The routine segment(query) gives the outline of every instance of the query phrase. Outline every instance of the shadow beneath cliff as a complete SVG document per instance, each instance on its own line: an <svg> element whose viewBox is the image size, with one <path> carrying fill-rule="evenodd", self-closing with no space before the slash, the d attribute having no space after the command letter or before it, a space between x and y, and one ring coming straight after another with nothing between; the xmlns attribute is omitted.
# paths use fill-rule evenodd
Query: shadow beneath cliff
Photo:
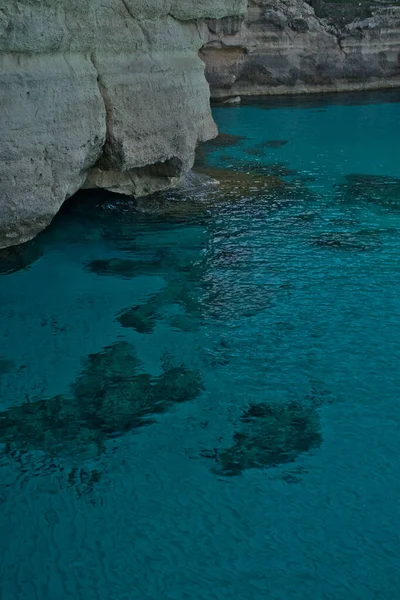
<svg viewBox="0 0 400 600"><path fill-rule="evenodd" d="M43 250L41 246L40 240L36 239L20 245L10 247L2 249L0 249L0 275L5 275L14 273L25 270L32 266L43 254Z"/></svg>

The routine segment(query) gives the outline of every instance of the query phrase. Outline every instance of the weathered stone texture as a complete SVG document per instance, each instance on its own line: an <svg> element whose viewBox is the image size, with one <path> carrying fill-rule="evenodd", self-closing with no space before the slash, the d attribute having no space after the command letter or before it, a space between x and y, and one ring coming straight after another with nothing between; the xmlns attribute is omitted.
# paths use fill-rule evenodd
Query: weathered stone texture
<svg viewBox="0 0 400 600"><path fill-rule="evenodd" d="M197 53L204 42L204 30L198 19L211 18L219 19L231 15L244 15L247 0L65 0L4 0L0 5L0 205L0 248L30 239L49 223L64 201L81 187L104 187L128 194L139 195L170 186L192 166L196 144L214 136L217 131L209 109L209 90L204 77L204 66Z"/></svg>
<svg viewBox="0 0 400 600"><path fill-rule="evenodd" d="M400 7L382 8L376 10L372 17L350 23L343 29L339 29L316 17L312 8L302 0L250 0L247 16L236 28L232 27L232 20L222 20L221 25L211 22L208 27L208 42L200 52L206 64L206 76L210 83L212 96L221 97L244 95L301 93L379 88L400 86Z"/></svg>

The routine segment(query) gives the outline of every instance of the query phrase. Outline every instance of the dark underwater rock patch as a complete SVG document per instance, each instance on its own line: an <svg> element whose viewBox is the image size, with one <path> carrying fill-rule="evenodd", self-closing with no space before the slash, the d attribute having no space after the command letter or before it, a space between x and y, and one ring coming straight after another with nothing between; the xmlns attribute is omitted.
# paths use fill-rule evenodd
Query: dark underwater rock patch
<svg viewBox="0 0 400 600"><path fill-rule="evenodd" d="M158 270L160 265L158 260L150 261L145 261L128 259L112 258L110 259L94 260L87 264L87 269L92 272L98 275L104 275L128 278L135 277L139 275L152 274Z"/></svg>
<svg viewBox="0 0 400 600"><path fill-rule="evenodd" d="M193 265L191 271L183 278L172 279L160 292L151 295L146 302L128 308L118 315L117 319L123 327L131 328L135 330L139 333L153 333L157 320L161 319L164 308L169 305L176 305L181 307L185 311L185 315L181 315L181 320L178 318L172 318L172 325L176 328L184 330L184 317L186 320L187 327L190 319L190 331L198 330L199 324L201 317L201 306L197 297L196 286L200 281L202 274L202 269Z"/></svg>
<svg viewBox="0 0 400 600"><path fill-rule="evenodd" d="M286 405L268 403L254 404L250 405L241 418L238 430L234 433L232 446L221 451L215 451L213 458L218 462L214 470L221 475L233 476L242 474L245 470L255 468L260 469L294 462L299 455L310 451L320 446L322 439L319 416L317 410L312 406L305 406L299 403L292 402Z"/></svg>
<svg viewBox="0 0 400 600"><path fill-rule="evenodd" d="M380 232L368 231L358 231L354 232L333 232L321 234L319 237L313 239L311 244L322 248L335 249L349 251L369 251L377 249L380 245Z"/></svg>
<svg viewBox="0 0 400 600"><path fill-rule="evenodd" d="M257 144L257 148L279 148L284 146L288 144L288 140L268 140Z"/></svg>
<svg viewBox="0 0 400 600"><path fill-rule="evenodd" d="M16 366L16 364L14 360L5 358L5 357L0 356L0 376L4 374L7 374L15 370Z"/></svg>
<svg viewBox="0 0 400 600"><path fill-rule="evenodd" d="M400 208L400 178L396 177L377 176L373 175L351 174L346 176L345 183L336 185L337 198L342 201L350 201L361 202L359 201L372 202L381 205L396 208Z"/></svg>
<svg viewBox="0 0 400 600"><path fill-rule="evenodd" d="M239 146L243 141L247 140L247 136L234 135L226 133L221 132L216 138L205 143L199 145L196 149L196 164L203 164L207 161L207 157L214 153L222 150L231 148Z"/></svg>
<svg viewBox="0 0 400 600"><path fill-rule="evenodd" d="M153 333L159 315L157 311L156 303L152 302L149 302L141 305L136 305L126 310L119 315L118 320L123 327L131 328L142 334L147 333Z"/></svg>
<svg viewBox="0 0 400 600"><path fill-rule="evenodd" d="M253 160L244 158L234 158L228 163L229 170L238 173L268 176L281 178L284 177L292 177L297 176L302 177L301 173L289 167L287 163L279 162L265 163L260 160L254 159ZM196 166L196 169L202 172L207 172L208 167Z"/></svg>
<svg viewBox="0 0 400 600"><path fill-rule="evenodd" d="M164 364L161 375L154 377L141 371L141 364L128 343L118 342L97 353L89 356L71 389L70 397L60 396L39 400L12 407L0 413L0 440L9 454L14 448L21 452L39 450L51 456L61 456L65 454L98 456L103 450L105 442L128 431L153 422L156 415L166 411L173 405L194 399L202 389L202 382L198 373L189 369L183 364L176 365Z"/></svg>
<svg viewBox="0 0 400 600"><path fill-rule="evenodd" d="M246 136L235 135L221 132L216 138L206 143L206 146L210 147L219 148L233 147L239 145L243 141L247 139Z"/></svg>
<svg viewBox="0 0 400 600"><path fill-rule="evenodd" d="M257 148L251 148L246 150L246 153L251 156L264 157L265 155L265 151L261 148L255 147Z"/></svg>

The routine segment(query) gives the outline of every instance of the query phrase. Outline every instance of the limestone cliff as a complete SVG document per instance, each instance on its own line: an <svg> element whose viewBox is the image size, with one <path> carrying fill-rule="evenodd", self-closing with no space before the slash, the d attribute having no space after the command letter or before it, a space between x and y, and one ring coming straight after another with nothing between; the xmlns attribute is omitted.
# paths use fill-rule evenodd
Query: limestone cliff
<svg viewBox="0 0 400 600"><path fill-rule="evenodd" d="M196 144L213 137L216 131L209 108L209 91L204 75L204 66L197 53L204 42L200 19L244 14L247 0L74 0L3 0L0 6L0 248L27 240L47 226L64 201L82 187L103 187L127 194L140 195L169 186L192 166Z"/></svg>
<svg viewBox="0 0 400 600"><path fill-rule="evenodd" d="M372 17L352 22L339 29L326 20L316 18L313 9L302 0L251 0L246 18L232 18L208 21L208 42L201 52L206 65L206 75L210 83L212 96L219 97L242 95L293 93L366 89L400 86L400 7L379 8L374 11Z"/></svg>

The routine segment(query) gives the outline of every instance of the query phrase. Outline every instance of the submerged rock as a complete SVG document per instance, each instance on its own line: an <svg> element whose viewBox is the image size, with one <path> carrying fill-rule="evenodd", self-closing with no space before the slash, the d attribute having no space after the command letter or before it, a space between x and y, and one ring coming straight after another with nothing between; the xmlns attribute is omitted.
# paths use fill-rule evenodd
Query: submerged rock
<svg viewBox="0 0 400 600"><path fill-rule="evenodd" d="M223 209L227 205L244 200L265 199L273 202L285 201L289 199L304 200L316 195L305 186L309 179L301 176L293 178L298 172L281 163L264 164L260 161L248 159L226 159L227 168L214 167L199 161L195 168L195 174L199 179L197 184L188 189L186 185L162 194L156 194L146 198L136 200L134 206L138 211L153 215L162 216L164 220L171 219L177 222L186 222L204 224L217 211Z"/></svg>
<svg viewBox="0 0 400 600"><path fill-rule="evenodd" d="M400 208L400 178L395 177L355 174L350 174L345 177L345 183L336 186L337 195L339 200L350 202L358 202L362 201L371 202L381 205L396 208Z"/></svg>
<svg viewBox="0 0 400 600"><path fill-rule="evenodd" d="M257 147L259 148L250 148L246 150L246 152L249 156L253 156L264 157L265 155L265 151L261 148Z"/></svg>
<svg viewBox="0 0 400 600"><path fill-rule="evenodd" d="M237 170L225 169L210 167L197 167L197 170L214 178L218 183L218 194L222 200L239 200L245 197L258 195L269 190L279 188L285 184L279 175L274 175L267 173L257 172L249 172Z"/></svg>
<svg viewBox="0 0 400 600"><path fill-rule="evenodd" d="M140 275L151 274L158 271L160 262L156 260L152 261L145 261L128 259L112 258L113 259L94 260L87 264L87 269L90 271L99 275L106 275L130 278Z"/></svg>
<svg viewBox="0 0 400 600"><path fill-rule="evenodd" d="M237 135L220 132L216 138L204 144L203 149L212 148L223 148L235 146L239 145L243 141L247 139L246 136Z"/></svg>
<svg viewBox="0 0 400 600"><path fill-rule="evenodd" d="M118 316L118 320L123 327L131 328L142 334L145 333L153 333L159 314L157 311L157 302L156 301L148 301L147 303L140 305L136 305L124 311Z"/></svg>
<svg viewBox="0 0 400 600"><path fill-rule="evenodd" d="M235 96L233 97L232 97L222 101L222 104L229 105L239 105L241 102L241 97L239 96Z"/></svg>
<svg viewBox="0 0 400 600"><path fill-rule="evenodd" d="M259 148L279 148L284 146L288 144L288 140L268 140L257 144L258 149Z"/></svg>
<svg viewBox="0 0 400 600"><path fill-rule="evenodd" d="M321 234L318 238L315 238L312 242L313 245L325 248L337 249L349 251L365 251L374 250L380 246L380 239L379 241L380 232L375 231L373 230L369 231L362 230L364 231L348 232L333 232Z"/></svg>
<svg viewBox="0 0 400 600"><path fill-rule="evenodd" d="M255 161L249 161L238 159L229 163L227 169L199 166L195 168L201 172L207 174L217 180L219 184L215 193L216 198L215 202L221 205L225 202L239 201L245 199L253 200L260 198L276 203L285 202L289 200L303 201L317 197L307 186L307 180L300 177L292 178L298 173L282 163L266 164ZM292 179L283 179L288 176Z"/></svg>
<svg viewBox="0 0 400 600"><path fill-rule="evenodd" d="M322 443L322 438L318 413L315 408L292 402L286 405L264 403L260 404L252 404L240 419L240 428L235 433L233 439L234 443L230 448L217 452L215 457L218 463L215 471L221 474L231 476L243 474L244 469L274 467L282 464L294 462L299 454L306 452L318 447Z"/></svg>
<svg viewBox="0 0 400 600"><path fill-rule="evenodd" d="M53 456L68 454L97 456L104 448L104 444L108 438L117 436L129 430L154 422L154 416L165 411L174 404L194 399L203 388L199 374L182 365L164 365L162 374L157 377L141 372L141 363L134 354L130 345L125 342L118 342L97 353L89 356L81 372L72 387L70 397L59 396L35 401L10 408L0 413L0 443L5 445L5 450L9 452L12 447L24 452L39 450Z"/></svg>
<svg viewBox="0 0 400 600"><path fill-rule="evenodd" d="M14 360L8 359L0 356L0 376L4 374L7 374L15 370L16 364Z"/></svg>
<svg viewBox="0 0 400 600"><path fill-rule="evenodd" d="M117 318L123 327L129 327L134 329L139 333L152 333L155 327L157 320L161 319L163 311L168 305L179 305L185 310L186 326L188 325L188 319L190 319L190 327L192 331L198 329L201 316L201 306L197 296L198 290L196 289L201 277L201 268L193 266L192 272L187 274L187 276L180 279L173 279L167 283L166 287L159 292L151 295L145 303L136 305L123 311ZM179 323L179 319L175 317L173 323L176 328ZM181 315L181 322L181 329L183 315Z"/></svg>

